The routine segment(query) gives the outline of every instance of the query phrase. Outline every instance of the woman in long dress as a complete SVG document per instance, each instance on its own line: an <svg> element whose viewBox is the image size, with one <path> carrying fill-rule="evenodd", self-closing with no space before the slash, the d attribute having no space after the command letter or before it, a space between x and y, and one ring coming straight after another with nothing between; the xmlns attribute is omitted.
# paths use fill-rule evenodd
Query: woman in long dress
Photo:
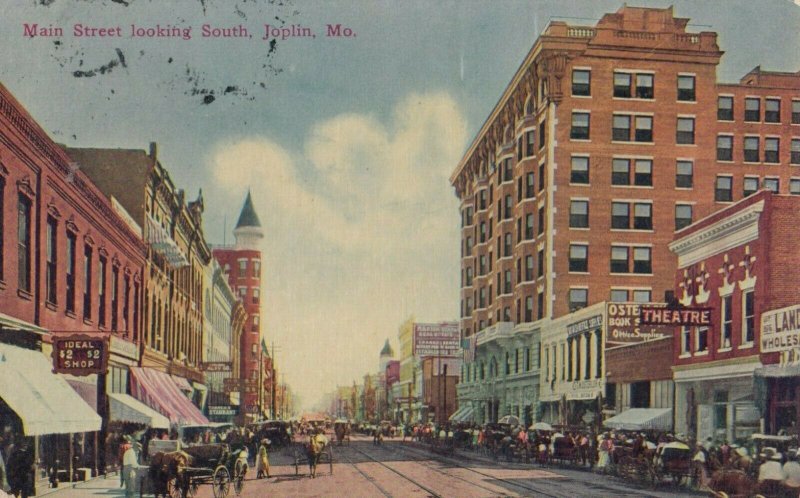
<svg viewBox="0 0 800 498"><path fill-rule="evenodd" d="M599 472L605 472L610 462L610 456L613 449L613 442L607 435L603 435L598 450L599 455L598 459L597 468Z"/></svg>
<svg viewBox="0 0 800 498"><path fill-rule="evenodd" d="M268 451L267 447L269 443L268 439L263 439L260 444L256 460L256 464L257 478L260 479L264 477L269 478L270 476L270 469L268 455Z"/></svg>

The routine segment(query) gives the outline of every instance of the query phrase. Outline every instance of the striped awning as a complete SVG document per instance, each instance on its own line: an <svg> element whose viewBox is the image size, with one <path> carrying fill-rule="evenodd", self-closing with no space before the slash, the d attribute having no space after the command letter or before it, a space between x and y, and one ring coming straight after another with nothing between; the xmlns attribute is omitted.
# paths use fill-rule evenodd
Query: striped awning
<svg viewBox="0 0 800 498"><path fill-rule="evenodd" d="M151 216L147 214L146 223L147 227L146 240L150 245L154 251L163 255L169 265L173 268L179 268L190 264L176 243L166 230Z"/></svg>
<svg viewBox="0 0 800 498"><path fill-rule="evenodd" d="M182 425L191 424L206 424L210 422L179 388L177 384L169 374L145 367L130 367L130 381L131 393L134 397L168 418L172 424Z"/></svg>

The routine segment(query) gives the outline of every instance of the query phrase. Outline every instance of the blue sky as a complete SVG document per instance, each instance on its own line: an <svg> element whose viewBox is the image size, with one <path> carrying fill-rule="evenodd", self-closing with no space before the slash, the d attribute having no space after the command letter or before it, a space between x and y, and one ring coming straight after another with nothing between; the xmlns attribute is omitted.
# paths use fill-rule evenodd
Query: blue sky
<svg viewBox="0 0 800 498"><path fill-rule="evenodd" d="M458 204L447 179L533 42L551 19L560 18L574 24L593 24L603 13L616 11L623 2L600 0L546 1L415 1L189 0L175 1L127 0L128 5L109 0L31 0L6 11L0 20L3 48L0 78L56 141L75 146L142 148L157 140L162 161L191 199L201 187L206 199L205 232L210 242L222 242L225 222L230 231L249 187L268 233L264 242L263 334L278 345L285 377L309 405L338 383L348 383L377 368L379 350L388 336L397 349L396 331L403 317L413 313L421 322L454 319L458 316ZM716 30L724 55L718 71L719 81L734 81L758 64L767 70L800 71L800 8L788 0L708 0L704 1L641 1L628 4L675 8L676 15L690 18L690 31ZM192 26L192 38L128 39L131 24ZM278 40L273 50L261 39L264 23L310 26L317 38ZM199 37L203 23L220 26L246 25L254 38L210 40ZM73 38L73 24L121 27L123 38ZM23 22L64 27L65 36L59 40L23 37ZM326 24L341 24L354 30L355 38L325 38ZM114 61L117 65L103 75L76 77L76 71L93 71Z"/></svg>

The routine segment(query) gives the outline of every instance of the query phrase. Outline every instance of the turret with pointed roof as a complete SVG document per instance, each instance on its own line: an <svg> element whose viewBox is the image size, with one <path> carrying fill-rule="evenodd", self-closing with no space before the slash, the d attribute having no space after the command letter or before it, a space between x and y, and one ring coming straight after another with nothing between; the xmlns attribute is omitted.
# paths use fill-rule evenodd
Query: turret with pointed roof
<svg viewBox="0 0 800 498"><path fill-rule="evenodd" d="M387 365L394 355L393 349L391 347L388 339L386 339L385 343L381 351L379 361L379 374L383 374L385 371Z"/></svg>
<svg viewBox="0 0 800 498"><path fill-rule="evenodd" d="M259 239L263 238L264 235L259 218L254 207L250 191L249 190L234 231L234 235L236 239L236 245L237 249L258 249Z"/></svg>
<svg viewBox="0 0 800 498"><path fill-rule="evenodd" d="M385 344L380 354L382 356L386 356L393 357L394 353L391 347L388 339L386 339Z"/></svg>

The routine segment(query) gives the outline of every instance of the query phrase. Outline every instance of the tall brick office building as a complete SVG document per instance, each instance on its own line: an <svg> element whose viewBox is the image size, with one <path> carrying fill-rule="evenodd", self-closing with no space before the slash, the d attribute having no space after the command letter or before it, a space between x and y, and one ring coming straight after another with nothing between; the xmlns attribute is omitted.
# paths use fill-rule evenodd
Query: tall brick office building
<svg viewBox="0 0 800 498"><path fill-rule="evenodd" d="M793 178L793 164L800 164L800 73L773 73L756 68L736 84L718 84L715 72L722 56L715 32L687 33L688 19L674 17L673 10L625 7L603 16L595 26L577 26L553 21L534 44L451 176L462 212L461 325L465 338L477 334L475 364L467 366L462 391L470 390L477 412L493 419L515 394L496 389L474 388L526 373L492 366L527 349L541 372L543 398L547 387L550 402L569 400L576 382L585 382L600 400L605 390L603 365L585 369L580 360L603 357L605 345L588 333L570 337L569 324L557 331L550 324L572 312L603 301L660 302L671 289L677 260L667 246L679 229L763 187L786 193L800 193L800 176ZM522 337L529 348L519 348Z"/></svg>

